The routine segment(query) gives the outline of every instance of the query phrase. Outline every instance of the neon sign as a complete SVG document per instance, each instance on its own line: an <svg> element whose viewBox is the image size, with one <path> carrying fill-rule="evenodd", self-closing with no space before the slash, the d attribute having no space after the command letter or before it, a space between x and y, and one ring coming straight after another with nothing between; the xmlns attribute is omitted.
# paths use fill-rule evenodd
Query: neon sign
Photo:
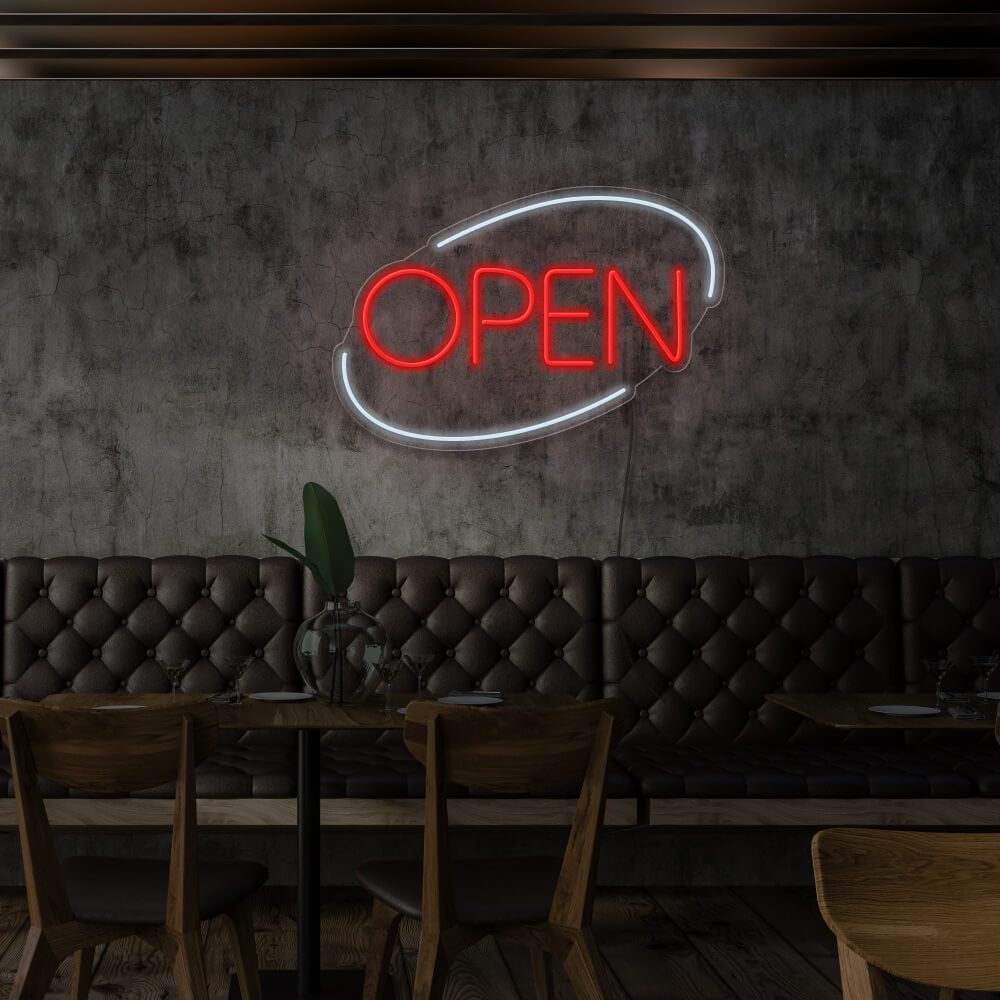
<svg viewBox="0 0 1000 1000"><path fill-rule="evenodd" d="M444 275L431 268L395 264L372 280L360 296L357 314L364 344L386 364L403 369L416 369L434 366L445 360L457 345L464 324L460 290ZM381 340L372 321L375 304L384 291L400 281L420 281L437 289L449 308L448 330L437 347L425 355L404 357L388 349ZM686 324L686 270L680 266L673 269L674 305L672 338L669 343L659 325L620 270L611 265L601 280L605 289L602 358L608 367L616 365L620 310L623 304L641 323L659 351L666 366L676 370L686 364L689 339ZM510 267L474 267L469 278L471 319L469 363L476 368L482 365L484 331L489 328L520 327L534 317L536 299L535 285L527 274ZM571 267L549 267L541 274L541 362L548 368L594 369L599 364L596 356L559 357L555 349L555 328L558 323L593 320L594 312L588 308L555 308L556 285L571 280L592 279L598 274L595 265ZM515 315L487 314L482 302L485 280L512 279L524 289L524 307Z"/></svg>
<svg viewBox="0 0 1000 1000"><path fill-rule="evenodd" d="M355 301L353 323L334 353L334 382L344 406L366 429L399 443L438 449L486 448L532 440L586 422L631 400L638 386L660 370L681 371L691 359L692 335L707 312L722 300L723 258L711 229L686 207L655 195L623 189L578 188L552 192L497 207L435 234L420 250L379 270L364 283ZM651 260L648 251L636 254L641 267L635 268L620 248L605 254L558 252L547 261L539 247L568 247L580 227L580 212L606 212L596 233L617 232L624 226L617 215L639 214L642 224L669 227L646 236L641 244L662 247L665 259ZM667 235L680 242L672 258Z"/></svg>

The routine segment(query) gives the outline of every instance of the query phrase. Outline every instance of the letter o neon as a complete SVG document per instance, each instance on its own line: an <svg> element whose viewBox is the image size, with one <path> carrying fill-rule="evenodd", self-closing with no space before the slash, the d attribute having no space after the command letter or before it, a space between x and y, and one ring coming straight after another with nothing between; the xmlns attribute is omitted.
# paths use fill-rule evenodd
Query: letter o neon
<svg viewBox="0 0 1000 1000"><path fill-rule="evenodd" d="M429 367L447 355L454 347L459 337L461 326L461 307L458 295L446 277L438 272L428 268L412 267L402 267L384 274L368 288L362 305L359 325L365 339L373 352L389 364L401 368L416 368ZM390 352L377 339L371 324L371 312L376 299L390 282L403 277L409 277L425 281L442 289L451 308L453 319L451 330L440 347L432 353L414 358L404 358Z"/></svg>

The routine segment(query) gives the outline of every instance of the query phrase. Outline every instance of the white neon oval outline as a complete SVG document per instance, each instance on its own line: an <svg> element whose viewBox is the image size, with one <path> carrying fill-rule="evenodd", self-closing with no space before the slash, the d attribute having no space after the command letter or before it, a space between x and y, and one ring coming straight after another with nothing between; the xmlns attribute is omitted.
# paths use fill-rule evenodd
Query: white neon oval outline
<svg viewBox="0 0 1000 1000"><path fill-rule="evenodd" d="M411 431L389 424L370 413L362 404L356 395L349 381L347 367L348 352L344 350L341 356L341 374L344 388L358 412L374 425L393 435L425 442L449 444L462 444L502 440L546 429L571 420L593 411L625 395L628 391L627 386L622 386L609 395L568 413L560 415L538 423L510 430L471 435L436 435Z"/></svg>
<svg viewBox="0 0 1000 1000"><path fill-rule="evenodd" d="M700 239L706 250L709 262L709 280L706 298L711 301L715 296L716 273L716 263L714 250L705 232L690 218L677 210L658 202L628 196L604 194L581 194L564 196L520 206L482 220L435 243L435 248L440 249L464 237L515 216L526 214L534 210L567 203L590 202L626 203L654 209L674 217L688 226Z"/></svg>

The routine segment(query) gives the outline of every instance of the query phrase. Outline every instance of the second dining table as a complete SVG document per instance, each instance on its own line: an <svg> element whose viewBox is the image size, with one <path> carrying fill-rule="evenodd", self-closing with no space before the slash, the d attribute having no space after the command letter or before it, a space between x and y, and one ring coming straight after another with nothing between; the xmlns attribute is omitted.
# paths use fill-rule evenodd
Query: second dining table
<svg viewBox="0 0 1000 1000"><path fill-rule="evenodd" d="M993 730L997 724L997 701L992 699L984 703L978 700L972 704L983 717L979 719L956 719L943 710L930 714L894 714L883 710L889 708L936 709L936 697L934 693L863 692L832 692L773 692L765 696L767 700L793 711L822 725L843 729L904 729Z"/></svg>
<svg viewBox="0 0 1000 1000"><path fill-rule="evenodd" d="M320 736L325 730L370 730L403 729L406 717L400 710L415 697L414 693L391 695L393 710L386 713L382 694L359 704L330 704L314 699L288 702L257 700L246 694L238 704L218 702L219 727L225 729L297 730L297 971L267 970L260 974L264 998L292 998L296 1000L338 1000L360 996L360 977L356 971L320 970L320 889L321 885L320 822ZM143 706L174 704L180 699L198 701L211 697L207 694L90 694L67 692L47 696L41 703L49 707L88 709L118 703ZM501 712L504 707L554 707L575 701L569 696L529 692L505 695L504 704L488 710ZM240 998L236 986L230 998Z"/></svg>

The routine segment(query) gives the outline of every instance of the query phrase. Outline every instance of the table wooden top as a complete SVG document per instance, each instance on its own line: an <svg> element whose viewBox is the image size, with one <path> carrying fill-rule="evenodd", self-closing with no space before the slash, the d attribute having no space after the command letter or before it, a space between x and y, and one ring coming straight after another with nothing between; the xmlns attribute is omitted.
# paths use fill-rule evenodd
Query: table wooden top
<svg viewBox="0 0 1000 1000"><path fill-rule="evenodd" d="M768 700L798 713L818 723L836 728L857 729L910 729L991 730L997 726L997 701L991 701L985 705L976 699L967 705L983 713L986 717L981 720L957 720L944 711L937 715L913 716L893 716L876 713L869 710L871 706L892 705L935 706L934 693L845 693L839 692L805 693L775 692L765 696Z"/></svg>
<svg viewBox="0 0 1000 1000"><path fill-rule="evenodd" d="M398 711L387 713L383 710L385 696L379 695L360 704L348 705L333 705L315 700L295 702L269 702L255 700L247 694L239 705L218 703L219 728L250 729L402 729L406 717ZM114 704L131 704L144 706L158 706L174 704L182 700L199 701L208 698L208 694L90 694L63 692L46 697L41 703L47 707L85 709ZM505 695L504 706L523 708L551 708L574 703L575 699L567 695L549 695L532 692ZM390 696L395 708L403 707L414 698L413 692ZM501 710L502 706L498 706L491 711Z"/></svg>

